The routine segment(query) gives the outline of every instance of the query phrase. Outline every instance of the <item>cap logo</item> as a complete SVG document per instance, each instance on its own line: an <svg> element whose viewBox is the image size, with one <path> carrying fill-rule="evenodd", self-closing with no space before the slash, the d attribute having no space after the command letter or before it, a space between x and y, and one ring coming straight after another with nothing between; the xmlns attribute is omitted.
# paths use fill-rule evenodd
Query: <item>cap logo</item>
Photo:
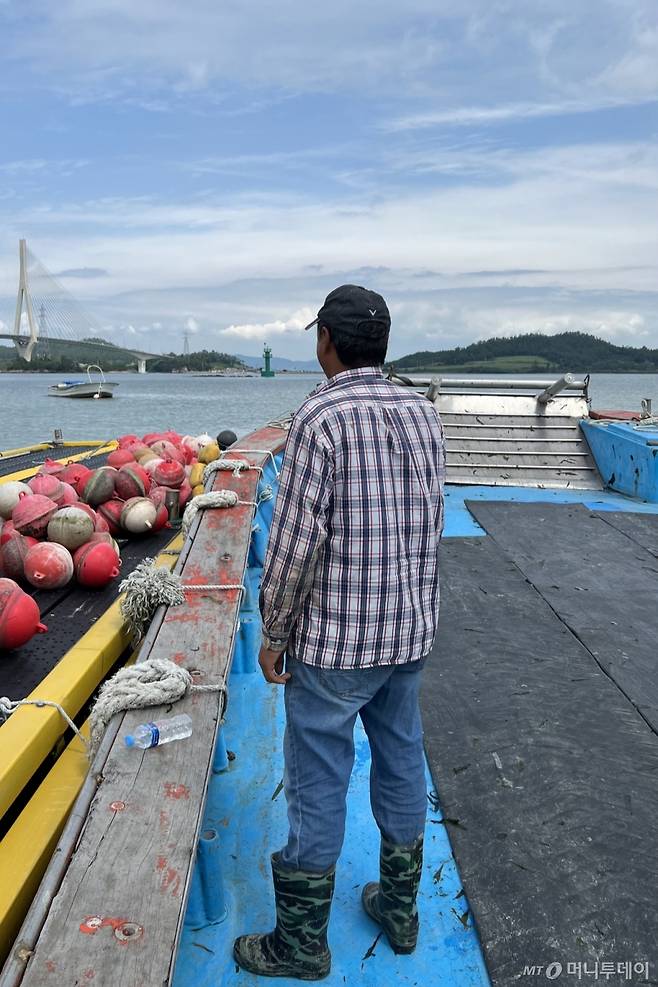
<svg viewBox="0 0 658 987"><path fill-rule="evenodd" d="M374 317L376 314L377 310L368 310L371 316Z"/></svg>

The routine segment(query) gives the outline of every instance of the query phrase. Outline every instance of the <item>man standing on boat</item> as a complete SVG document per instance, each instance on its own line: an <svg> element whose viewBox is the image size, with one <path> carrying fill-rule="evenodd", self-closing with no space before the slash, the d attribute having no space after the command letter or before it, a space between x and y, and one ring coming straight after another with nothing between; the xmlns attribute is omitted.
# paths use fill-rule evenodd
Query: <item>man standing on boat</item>
<svg viewBox="0 0 658 987"><path fill-rule="evenodd" d="M380 882L366 885L361 896L365 910L384 930L395 953L412 953L418 936L417 892L420 879L426 807L425 763L418 697L422 667L436 634L439 604L438 548L443 526L444 445L442 428L434 405L419 394L386 381L382 372L390 331L390 314L382 296L359 286L344 285L331 292L308 329L317 325L317 357L329 381L304 402L292 419L262 581L263 642L259 662L267 682L285 685L286 730L284 783L290 832L286 846L271 857L278 919L273 933L238 937L233 950L237 962L252 973L315 980L328 975L331 959L326 936L334 886L335 866L343 844L347 791L354 760L353 729L359 715L371 745L371 806L381 834Z"/></svg>

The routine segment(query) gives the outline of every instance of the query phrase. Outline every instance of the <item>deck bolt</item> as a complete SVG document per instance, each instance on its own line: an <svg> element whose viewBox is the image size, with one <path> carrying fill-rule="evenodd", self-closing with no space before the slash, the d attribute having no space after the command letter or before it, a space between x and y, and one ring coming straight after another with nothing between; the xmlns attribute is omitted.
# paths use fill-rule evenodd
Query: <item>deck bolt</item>
<svg viewBox="0 0 658 987"><path fill-rule="evenodd" d="M126 941L132 938L139 938L143 933L143 927L136 923L124 923L122 926L115 929L115 937L120 941Z"/></svg>

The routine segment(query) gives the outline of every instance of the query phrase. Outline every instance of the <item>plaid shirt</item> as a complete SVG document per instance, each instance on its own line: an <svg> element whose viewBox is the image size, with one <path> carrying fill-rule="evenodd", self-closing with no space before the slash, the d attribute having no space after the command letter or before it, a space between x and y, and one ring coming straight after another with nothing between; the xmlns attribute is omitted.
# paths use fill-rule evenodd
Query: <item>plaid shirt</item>
<svg viewBox="0 0 658 987"><path fill-rule="evenodd" d="M436 631L439 607L438 548L443 526L444 441L442 427L434 405L421 395L387 381L376 366L342 371L313 393L296 412L289 432L264 569L260 600L265 646L283 649L304 663L330 668L351 668L403 663L420 658L430 650Z"/></svg>

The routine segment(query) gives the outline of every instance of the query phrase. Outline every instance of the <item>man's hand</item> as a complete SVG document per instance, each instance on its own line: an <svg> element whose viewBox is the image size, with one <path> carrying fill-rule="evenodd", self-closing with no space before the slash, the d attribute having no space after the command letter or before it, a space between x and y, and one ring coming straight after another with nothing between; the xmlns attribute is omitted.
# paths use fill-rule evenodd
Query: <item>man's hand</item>
<svg viewBox="0 0 658 987"><path fill-rule="evenodd" d="M290 677L290 673L283 673L284 652L269 649L262 645L259 655L259 664L263 673L265 680L271 683L284 685Z"/></svg>

